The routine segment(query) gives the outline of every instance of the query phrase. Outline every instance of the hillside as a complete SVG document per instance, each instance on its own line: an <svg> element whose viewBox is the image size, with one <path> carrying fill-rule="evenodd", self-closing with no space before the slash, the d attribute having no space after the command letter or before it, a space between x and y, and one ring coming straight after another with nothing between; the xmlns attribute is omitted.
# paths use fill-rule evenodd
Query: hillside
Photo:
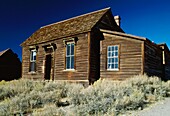
<svg viewBox="0 0 170 116"><path fill-rule="evenodd" d="M137 110L141 110L151 104L155 102L163 99L170 96L170 82L165 82L161 81L158 77L148 77L145 75L138 75L140 76L135 76L127 80L120 82L115 82L107 80L99 80L93 85L88 87L84 87L80 84L71 83L60 81L52 81L48 82L42 81L36 81L21 79L8 82L2 81L0 83L0 116L19 115L30 114L34 116L47 116L45 115L54 116L72 116L79 115L83 116L90 115L120 115L130 111Z"/></svg>

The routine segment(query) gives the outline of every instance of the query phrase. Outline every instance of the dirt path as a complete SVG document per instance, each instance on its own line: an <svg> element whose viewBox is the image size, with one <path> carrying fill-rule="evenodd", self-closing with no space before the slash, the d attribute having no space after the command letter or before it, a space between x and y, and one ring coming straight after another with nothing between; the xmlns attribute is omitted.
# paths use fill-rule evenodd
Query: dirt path
<svg viewBox="0 0 170 116"><path fill-rule="evenodd" d="M159 102L152 105L152 106L145 109L136 113L130 115L133 116L170 116L170 98L165 98L165 100L161 101L159 101Z"/></svg>

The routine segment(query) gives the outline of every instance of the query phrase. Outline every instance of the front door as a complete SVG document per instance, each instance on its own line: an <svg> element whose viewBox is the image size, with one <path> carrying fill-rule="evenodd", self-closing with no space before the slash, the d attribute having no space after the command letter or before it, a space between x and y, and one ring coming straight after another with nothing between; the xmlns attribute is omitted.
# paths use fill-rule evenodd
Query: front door
<svg viewBox="0 0 170 116"><path fill-rule="evenodd" d="M47 55L46 54L45 65L45 78L46 80L50 80L51 74L51 68L52 58L51 54Z"/></svg>

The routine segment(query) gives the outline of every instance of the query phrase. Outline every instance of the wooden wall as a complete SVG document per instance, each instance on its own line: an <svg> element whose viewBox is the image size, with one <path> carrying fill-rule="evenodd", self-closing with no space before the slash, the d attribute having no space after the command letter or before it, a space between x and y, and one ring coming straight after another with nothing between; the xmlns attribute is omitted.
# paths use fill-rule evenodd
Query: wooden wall
<svg viewBox="0 0 170 116"><path fill-rule="evenodd" d="M76 36L74 36L78 38L78 40L75 46L75 70L73 71L69 71L65 70L65 47L63 43L63 39L59 39L54 42L57 43L57 49L55 53L55 72L54 70L55 76L55 80L88 80L88 38L88 34L87 33L83 33L85 34L81 34ZM70 38L69 36L68 39ZM66 39L67 41L67 38Z"/></svg>
<svg viewBox="0 0 170 116"><path fill-rule="evenodd" d="M44 79L45 62L45 58L47 54L44 49L43 46L53 43L55 43L57 47L57 48L54 53L53 51L51 54L53 59L52 64L51 75L54 75L54 80L78 80L87 81L88 79L88 67L89 63L88 58L88 34L86 33L82 34L80 34L75 36L73 36L78 38L78 40L75 46L75 70L69 71L65 69L65 49L66 51L65 45L63 41L64 39L66 40L72 38L72 37L63 38L48 42L36 45L37 47L38 45L38 50L37 54L36 65L37 70L35 73L31 73L29 72L30 58L30 51L29 46L23 47L23 53L22 55L23 59L22 68L22 77L25 78L40 79Z"/></svg>
<svg viewBox="0 0 170 116"><path fill-rule="evenodd" d="M149 76L155 76L162 77L162 79L164 75L163 72L164 67L163 69L162 51L160 47L150 42L145 42L144 47L144 52L145 50L144 57L144 72Z"/></svg>
<svg viewBox="0 0 170 116"><path fill-rule="evenodd" d="M100 45L101 49L100 61L100 77L102 78L117 79L121 80L125 79L134 75L137 75L143 73L143 63L142 56L143 42L138 40L133 39L125 37L118 36L110 34L108 34L104 33L104 40L102 40ZM119 70L117 71L111 71L107 70L107 46L111 46L114 45L118 45L119 47Z"/></svg>
<svg viewBox="0 0 170 116"><path fill-rule="evenodd" d="M90 56L89 61L90 61L89 76L89 80L90 84L99 79L100 77L100 33L98 31L94 31L90 33Z"/></svg>
<svg viewBox="0 0 170 116"><path fill-rule="evenodd" d="M160 44L162 45L158 45L162 48L162 54L163 60L162 64L163 62L164 71L163 69L164 76L163 80L168 81L166 80L170 80L170 53L168 48L166 44Z"/></svg>
<svg viewBox="0 0 170 116"><path fill-rule="evenodd" d="M165 75L164 79L165 81L170 80L170 55L169 50L165 50L165 62L164 66L165 70L164 68L165 73L164 71Z"/></svg>
<svg viewBox="0 0 170 116"><path fill-rule="evenodd" d="M37 50L36 63L36 71L35 73L29 72L30 68L30 52L31 54L30 49L30 47L28 46L23 47L22 50L22 78L33 79L44 80L44 75L42 71L44 70L42 70L43 66L43 60L45 60L45 52L43 48L42 49L42 45L37 45L39 46Z"/></svg>

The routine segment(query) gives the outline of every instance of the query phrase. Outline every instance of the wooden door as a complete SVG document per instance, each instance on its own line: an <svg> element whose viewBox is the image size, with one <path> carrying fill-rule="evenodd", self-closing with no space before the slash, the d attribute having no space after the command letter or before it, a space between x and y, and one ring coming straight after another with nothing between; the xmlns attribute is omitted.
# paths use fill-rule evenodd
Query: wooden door
<svg viewBox="0 0 170 116"><path fill-rule="evenodd" d="M51 62L52 64L52 58L51 54L47 55L46 54L45 67L45 78L46 80L50 80L51 76L51 71L52 67L51 69L52 65Z"/></svg>

